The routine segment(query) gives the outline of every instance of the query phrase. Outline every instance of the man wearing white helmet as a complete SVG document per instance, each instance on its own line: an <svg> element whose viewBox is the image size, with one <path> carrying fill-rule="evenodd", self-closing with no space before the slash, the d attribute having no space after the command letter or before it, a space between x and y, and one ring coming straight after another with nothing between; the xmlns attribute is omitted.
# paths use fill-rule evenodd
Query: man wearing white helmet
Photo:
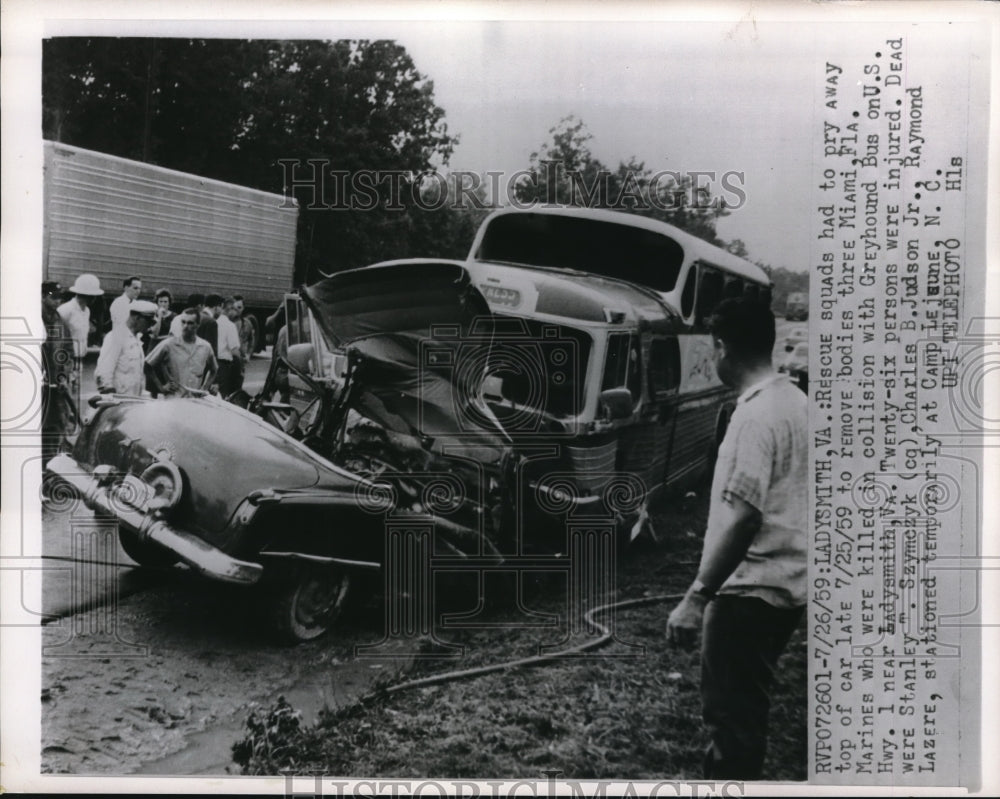
<svg viewBox="0 0 1000 799"><path fill-rule="evenodd" d="M145 354L138 336L145 332L153 322L157 307L154 303L136 299L128 306L130 313L124 325L113 329L104 339L95 371L95 378L99 392L141 396L145 381L144 365Z"/></svg>
<svg viewBox="0 0 1000 799"><path fill-rule="evenodd" d="M98 278L91 274L80 274L69 290L75 297L59 306L58 313L68 327L74 343L74 348L78 366L86 354L88 337L90 332L90 303L94 297L103 295Z"/></svg>

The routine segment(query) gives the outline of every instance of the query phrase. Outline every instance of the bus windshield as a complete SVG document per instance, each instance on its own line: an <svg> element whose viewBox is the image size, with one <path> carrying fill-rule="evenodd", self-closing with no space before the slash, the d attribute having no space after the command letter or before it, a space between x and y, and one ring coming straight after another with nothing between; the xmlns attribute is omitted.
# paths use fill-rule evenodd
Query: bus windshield
<svg viewBox="0 0 1000 799"><path fill-rule="evenodd" d="M661 292L673 291L685 255L680 244L668 236L628 225L569 216L526 212L499 216L490 222L475 256L476 260L572 269L620 279L647 286Z"/></svg>

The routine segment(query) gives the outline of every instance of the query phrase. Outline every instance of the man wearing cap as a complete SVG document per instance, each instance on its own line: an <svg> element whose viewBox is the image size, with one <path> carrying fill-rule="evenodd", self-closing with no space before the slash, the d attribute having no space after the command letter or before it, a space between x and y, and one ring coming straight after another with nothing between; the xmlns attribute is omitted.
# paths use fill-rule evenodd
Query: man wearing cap
<svg viewBox="0 0 1000 799"><path fill-rule="evenodd" d="M129 307L138 298L141 291L141 278L134 276L130 276L123 281L123 293L111 303L109 313L113 330L124 327L129 317Z"/></svg>
<svg viewBox="0 0 1000 799"><path fill-rule="evenodd" d="M139 336L147 330L154 321L157 307L154 303L136 299L129 306L129 315L124 325L114 329L105 337L98 359L95 376L99 392L141 396L144 384L144 352Z"/></svg>
<svg viewBox="0 0 1000 799"><path fill-rule="evenodd" d="M59 451L71 420L72 410L67 403L73 402L68 392L75 379L74 368L75 364L74 347L69 331L58 312L61 288L57 282L47 281L41 284L42 317L46 335L42 348L43 383L42 402L42 452L44 465Z"/></svg>
<svg viewBox="0 0 1000 799"><path fill-rule="evenodd" d="M69 290L75 296L58 307L58 313L68 328L74 342L75 356L79 364L86 355L88 338L90 331L90 304L93 297L100 296L104 294L97 277L91 274L80 274Z"/></svg>

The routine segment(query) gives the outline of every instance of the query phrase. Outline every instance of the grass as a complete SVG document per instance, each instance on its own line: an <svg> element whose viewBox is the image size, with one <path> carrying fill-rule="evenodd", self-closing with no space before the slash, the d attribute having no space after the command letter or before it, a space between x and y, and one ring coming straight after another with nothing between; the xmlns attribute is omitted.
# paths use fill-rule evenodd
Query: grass
<svg viewBox="0 0 1000 799"><path fill-rule="evenodd" d="M234 756L246 774L302 773L375 778L543 778L543 771L562 771L561 779L699 779L706 737L701 723L698 652L674 649L665 642L664 626L673 602L619 611L613 627L618 641L588 657L563 659L547 665L509 670L378 697L364 704L323 713L315 726L303 727L288 704L260 710L248 720L246 737L234 746ZM656 515L659 543L646 542L624 558L619 571L617 599L683 592L691 580L699 554L706 510L703 499L678 509L666 508ZM764 773L767 780L804 780L806 776L806 647L804 630L797 631L781 661L773 697L769 754ZM489 620L513 625L502 629L463 629L447 633L447 641L465 647L462 659L420 659L409 678L535 655L539 646L560 640L556 631L518 627L515 610L494 610ZM530 601L532 609L556 613L565 608L565 589L551 586Z"/></svg>

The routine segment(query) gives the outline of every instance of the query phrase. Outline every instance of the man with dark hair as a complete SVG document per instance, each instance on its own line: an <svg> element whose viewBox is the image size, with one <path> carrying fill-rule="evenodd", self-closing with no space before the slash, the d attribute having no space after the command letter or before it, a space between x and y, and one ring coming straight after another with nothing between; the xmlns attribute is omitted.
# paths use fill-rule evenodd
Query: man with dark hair
<svg viewBox="0 0 1000 799"><path fill-rule="evenodd" d="M205 298L204 309L197 333L198 337L208 342L212 348L214 354L218 355L218 325L217 320L222 310L223 296L216 294L210 294Z"/></svg>
<svg viewBox="0 0 1000 799"><path fill-rule="evenodd" d="M238 381L241 368L241 347L238 331L233 321L235 314L235 303L231 297L222 302L222 310L217 319L217 328L218 340L216 355L218 360L219 368L217 379L220 394L223 398L227 398L240 387Z"/></svg>
<svg viewBox="0 0 1000 799"><path fill-rule="evenodd" d="M718 454L711 490L709 517L697 577L669 618L666 631L672 644L690 645L702 630L702 696L704 720L713 739L705 757L705 779L759 779L766 751L770 688L776 663L803 615L807 589L807 479L808 469L807 400L804 394L772 368L771 357L775 335L773 314L763 305L748 299L729 299L719 304L709 320L718 378L741 393Z"/></svg>
<svg viewBox="0 0 1000 799"><path fill-rule="evenodd" d="M169 336L156 346L145 360L146 373L150 384L158 393L167 396L185 396L195 391L207 391L213 382L218 369L217 361L208 343L196 336L199 323L199 312L194 308L186 308L179 316L182 332L179 337Z"/></svg>
<svg viewBox="0 0 1000 799"><path fill-rule="evenodd" d="M194 310L197 316L199 325L203 316L203 312L205 300L205 296L199 293L189 295L186 308ZM182 334L182 321L180 317L184 312L175 316L170 325L169 335L180 338Z"/></svg>
<svg viewBox="0 0 1000 799"><path fill-rule="evenodd" d="M136 276L130 276L123 281L123 293L112 302L109 311L113 331L124 327L129 318L129 306L138 298L141 291L141 279Z"/></svg>
<svg viewBox="0 0 1000 799"><path fill-rule="evenodd" d="M234 302L234 314L231 318L237 329L241 345L241 356L239 368L236 377L235 386L236 390L242 388L245 376L246 367L253 355L254 343L254 326L252 320L245 315L245 301L243 296L235 293L232 298Z"/></svg>

